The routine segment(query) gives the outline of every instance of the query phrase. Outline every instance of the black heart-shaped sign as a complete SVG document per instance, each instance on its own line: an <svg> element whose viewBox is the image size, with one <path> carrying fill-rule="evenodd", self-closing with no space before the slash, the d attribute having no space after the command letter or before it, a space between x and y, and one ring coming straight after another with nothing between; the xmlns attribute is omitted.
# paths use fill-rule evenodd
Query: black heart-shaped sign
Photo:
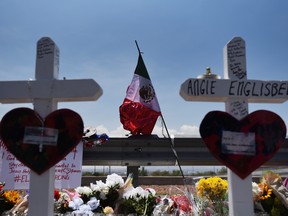
<svg viewBox="0 0 288 216"><path fill-rule="evenodd" d="M2 140L8 151L12 153L17 159L36 173L41 174L56 164L66 156L79 143L82 138L84 125L81 116L72 110L66 109L60 109L51 113L43 120L38 113L29 108L16 108L5 114L1 121L0 128L0 135ZM40 142L42 146L38 146Z"/></svg>
<svg viewBox="0 0 288 216"><path fill-rule="evenodd" d="M201 122L200 129L200 134L205 143L212 155L236 174L243 179L270 159L272 158L282 145L286 136L286 126L283 120L276 114L272 112L264 110L259 110L248 115L239 121L228 113L220 111L213 111L208 113Z"/></svg>

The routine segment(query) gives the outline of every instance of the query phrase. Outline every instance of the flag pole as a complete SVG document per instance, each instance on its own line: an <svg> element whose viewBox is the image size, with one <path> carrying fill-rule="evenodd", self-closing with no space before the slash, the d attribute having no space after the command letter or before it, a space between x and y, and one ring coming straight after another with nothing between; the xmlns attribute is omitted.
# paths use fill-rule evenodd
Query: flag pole
<svg viewBox="0 0 288 216"><path fill-rule="evenodd" d="M165 129L167 134L170 141L170 145L176 160L176 162L180 170L180 172L182 176L183 180L185 180L185 177L180 163L178 155L174 147L174 140L173 142L167 127L163 116L162 113L160 115ZM137 49L139 53L140 56L142 53L138 45L137 40L135 40L135 42Z"/></svg>
<svg viewBox="0 0 288 216"><path fill-rule="evenodd" d="M183 171L181 167L177 153L174 147L174 142L173 142L167 127L163 116L161 112L161 116L160 114L163 123L167 134L170 141L170 145L173 152L178 166L180 170L181 174L183 178L184 180L185 178ZM139 53L140 56L142 53L138 45L137 40L135 40L135 42L137 49Z"/></svg>
<svg viewBox="0 0 288 216"><path fill-rule="evenodd" d="M165 129L167 134L170 141L170 146L173 152L178 166L180 170L181 174L184 180L185 178L184 173L181 166L178 155L174 147L174 142L173 142L167 127L163 116L162 114L160 115Z"/></svg>
<svg viewBox="0 0 288 216"><path fill-rule="evenodd" d="M183 181L184 187L186 190L186 195L188 199L193 207L193 212L197 212L198 208L199 208L197 204L195 203L192 192L188 186L188 184L190 184L194 185L195 183L193 178L192 177L192 182L188 181L190 179L186 179L181 166L177 153L174 147L174 142L171 137L164 119L163 115L162 114L160 115L165 129L167 134L170 141L170 145L175 157L176 161L181 173Z"/></svg>
<svg viewBox="0 0 288 216"><path fill-rule="evenodd" d="M140 50L139 46L138 45L137 40L135 40L135 42L137 49L139 53L140 56L142 53Z"/></svg>

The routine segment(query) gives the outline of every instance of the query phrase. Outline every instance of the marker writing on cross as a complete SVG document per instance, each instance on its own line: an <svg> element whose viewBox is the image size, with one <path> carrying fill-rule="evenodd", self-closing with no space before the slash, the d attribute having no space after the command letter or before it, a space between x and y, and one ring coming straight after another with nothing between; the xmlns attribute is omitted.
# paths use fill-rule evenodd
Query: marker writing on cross
<svg viewBox="0 0 288 216"><path fill-rule="evenodd" d="M189 100L195 100L195 97L210 96L212 101L225 101L229 97L233 97L238 98L249 97L248 102L257 102L266 101L268 97L274 101L282 102L286 100L282 97L288 97L288 81L269 81L247 80L224 80L202 79L189 79L187 89L187 93L189 96ZM202 100L199 97L198 100Z"/></svg>
<svg viewBox="0 0 288 216"><path fill-rule="evenodd" d="M181 85L180 94L184 100L189 101L223 102L225 102L225 111L239 120L248 115L248 102L261 103L282 103L287 100L288 92L288 81L269 81L247 80L246 61L246 52L245 41L239 37L234 37L224 48L224 79L213 79L203 76L203 79L188 79ZM234 216L241 215L254 215L252 192L252 178L251 174L244 179L239 178L235 173L228 169L229 194L229 215ZM233 138L235 143L230 144L239 144L239 148L234 150L235 152L247 144L248 143L242 143L250 139L249 138L243 139L243 134L240 140L233 132L229 132L227 138ZM238 151L242 154L244 151Z"/></svg>
<svg viewBox="0 0 288 216"><path fill-rule="evenodd" d="M0 103L33 103L34 109L43 119L50 113L56 110L58 102L87 101L96 101L101 96L103 92L100 86L92 79L80 79L70 80L68 79L58 80L59 66L59 50L56 44L49 37L42 37L37 43L36 69L35 80L21 81L0 81ZM55 168L54 166L40 175L32 171L30 175L29 208L28 216L38 216L40 211L42 216L49 216L54 214L53 204L53 197L55 173ZM35 144L39 144L37 140L38 136L32 138ZM39 146L41 151L41 145L45 144L42 139ZM56 138L52 135L52 139Z"/></svg>

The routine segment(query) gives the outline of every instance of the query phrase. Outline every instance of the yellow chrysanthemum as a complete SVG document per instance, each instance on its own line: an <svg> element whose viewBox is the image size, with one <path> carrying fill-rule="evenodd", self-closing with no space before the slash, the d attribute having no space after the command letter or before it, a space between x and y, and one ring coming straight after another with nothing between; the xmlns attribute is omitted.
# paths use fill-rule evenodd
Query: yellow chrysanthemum
<svg viewBox="0 0 288 216"><path fill-rule="evenodd" d="M228 189L228 181L221 178L217 176L213 177L205 178L200 179L196 187L197 191L197 193L200 197L210 199L208 200L214 201L219 200L223 200Z"/></svg>

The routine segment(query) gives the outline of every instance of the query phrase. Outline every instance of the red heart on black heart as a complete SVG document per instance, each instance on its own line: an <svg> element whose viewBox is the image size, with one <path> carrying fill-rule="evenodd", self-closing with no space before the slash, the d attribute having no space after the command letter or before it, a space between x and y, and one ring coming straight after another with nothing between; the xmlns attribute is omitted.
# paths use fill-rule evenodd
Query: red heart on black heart
<svg viewBox="0 0 288 216"><path fill-rule="evenodd" d="M245 178L255 170L270 159L272 158L282 145L286 136L286 126L283 120L276 114L272 112L264 110L259 110L248 115L239 121L228 113L219 111L213 111L208 113L201 122L200 131L201 136L213 156L243 179Z"/></svg>
<svg viewBox="0 0 288 216"><path fill-rule="evenodd" d="M56 164L66 156L79 143L82 138L84 128L82 118L74 111L67 109L63 109L57 110L51 113L43 120L34 110L27 108L16 108L5 114L1 121L0 128L0 135L4 144L11 153L21 162L39 175ZM41 132L43 128L54 128L58 135L55 140L52 133L52 137L45 135L45 143L41 151L38 144L32 144L30 143L37 142L43 137L41 135L39 139L38 133L40 129ZM32 133L27 133L27 128L31 128L36 130L36 136ZM50 138L54 139L54 145L46 145L53 143ZM30 140L26 138L30 135Z"/></svg>

